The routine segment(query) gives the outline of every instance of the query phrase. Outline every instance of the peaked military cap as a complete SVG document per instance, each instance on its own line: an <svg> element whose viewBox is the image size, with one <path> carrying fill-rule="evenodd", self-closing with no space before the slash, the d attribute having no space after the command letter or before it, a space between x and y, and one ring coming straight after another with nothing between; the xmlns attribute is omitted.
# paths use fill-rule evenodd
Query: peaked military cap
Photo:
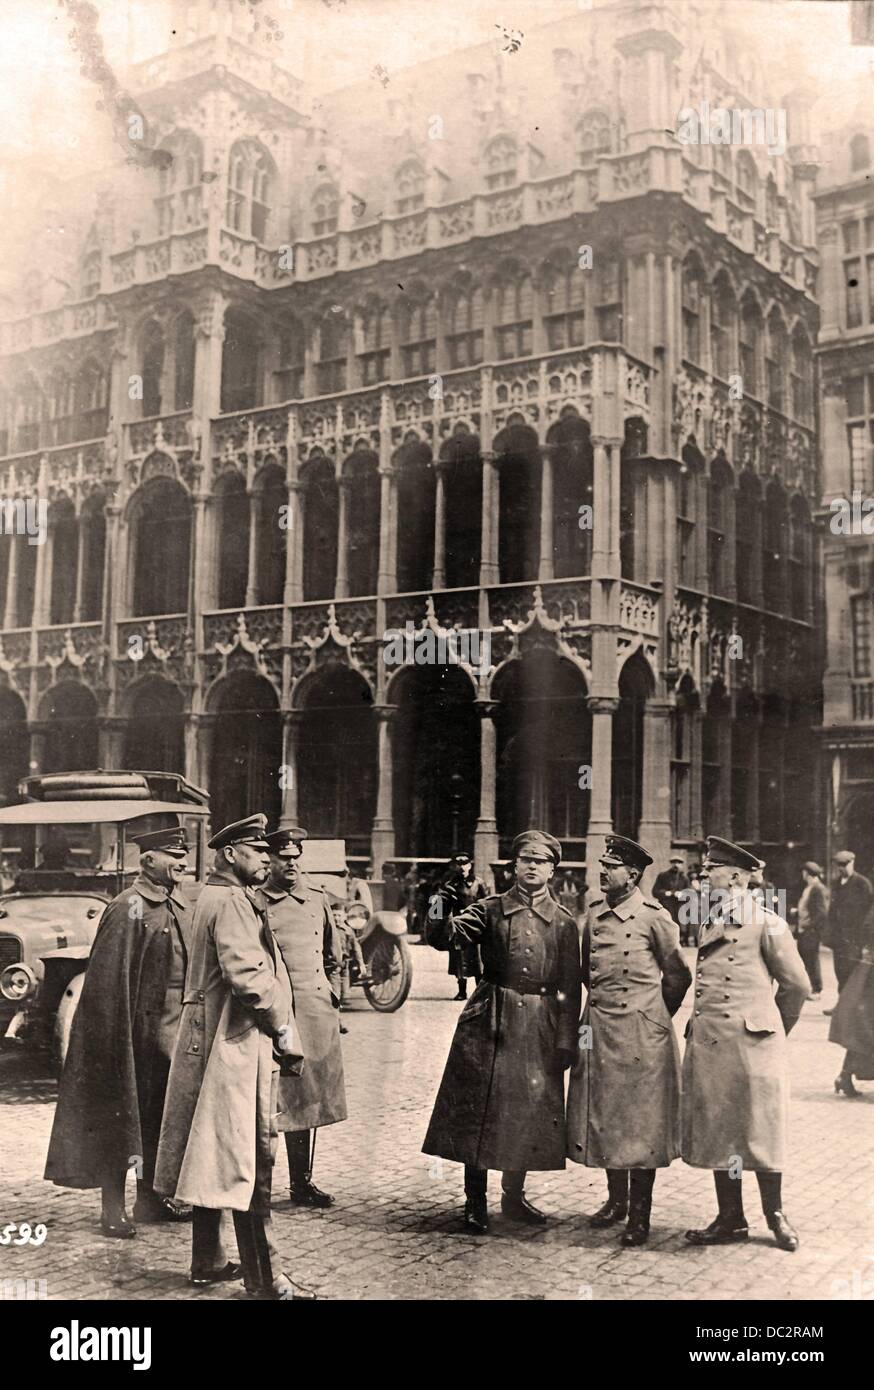
<svg viewBox="0 0 874 1390"><path fill-rule="evenodd" d="M853 852L846 850L836 852L833 856L833 862L840 865L846 865L855 861L855 855Z"/></svg>
<svg viewBox="0 0 874 1390"><path fill-rule="evenodd" d="M615 835L607 835L606 840L606 845L602 860L628 866L642 871L653 862L652 858L641 845L626 837Z"/></svg>
<svg viewBox="0 0 874 1390"><path fill-rule="evenodd" d="M802 866L804 870L809 874L819 877L820 879L824 877L824 868L815 861L806 861Z"/></svg>
<svg viewBox="0 0 874 1390"><path fill-rule="evenodd" d="M252 847L266 850L268 846L266 837L267 819L266 815L260 813L230 824L218 832L207 844L210 849L217 850L237 844L246 844Z"/></svg>
<svg viewBox="0 0 874 1390"><path fill-rule="evenodd" d="M181 827L177 826L149 832L145 832L129 837L138 846L141 854L151 850L161 850L183 859L188 854L190 847L186 837L186 831Z"/></svg>
<svg viewBox="0 0 874 1390"><path fill-rule="evenodd" d="M277 830L266 836L267 844L271 853L283 857L296 858L300 856L302 841L307 838L307 831L300 827L294 826Z"/></svg>
<svg viewBox="0 0 874 1390"><path fill-rule="evenodd" d="M764 862L750 852L735 844L719 837L709 836L706 841L705 855L712 863L734 867L750 872L756 869L764 868Z"/></svg>
<svg viewBox="0 0 874 1390"><path fill-rule="evenodd" d="M524 849L535 849L548 854L556 866L561 862L561 844L555 837L543 831L531 829L517 835L513 840L511 857L515 859Z"/></svg>

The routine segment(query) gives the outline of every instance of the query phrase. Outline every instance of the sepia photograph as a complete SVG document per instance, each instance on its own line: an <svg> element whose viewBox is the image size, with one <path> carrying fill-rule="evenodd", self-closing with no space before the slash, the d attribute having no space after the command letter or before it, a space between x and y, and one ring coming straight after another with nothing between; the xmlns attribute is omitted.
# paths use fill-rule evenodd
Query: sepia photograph
<svg viewBox="0 0 874 1390"><path fill-rule="evenodd" d="M154 1371L172 1355L164 1303L365 1302L668 1304L683 1322L675 1362L829 1363L824 1320L874 1286L874 0L22 0L0 12L0 1302L8 1316L42 1304L41 1364L105 1361Z"/></svg>

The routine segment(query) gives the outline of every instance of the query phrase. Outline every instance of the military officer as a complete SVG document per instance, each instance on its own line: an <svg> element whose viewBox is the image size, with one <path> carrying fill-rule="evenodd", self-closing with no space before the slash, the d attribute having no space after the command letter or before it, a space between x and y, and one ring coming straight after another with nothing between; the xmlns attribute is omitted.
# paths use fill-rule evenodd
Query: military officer
<svg viewBox="0 0 874 1390"><path fill-rule="evenodd" d="M307 831L298 826L269 833L270 873L266 882L255 894L256 903L265 916L290 976L294 1000L295 1020L300 1033L306 1064L301 1076L280 1077L281 1107L278 1126L285 1136L289 1167L291 1200L295 1205L328 1208L335 1200L312 1183L311 1147L314 1129L344 1120L347 1114L341 1046L339 1038L340 966L336 953L334 922L326 895L306 883L299 863Z"/></svg>
<svg viewBox="0 0 874 1390"><path fill-rule="evenodd" d="M607 1169L608 1200L589 1220L598 1229L629 1218L619 1243L633 1247L647 1242L655 1171L679 1157L680 1054L671 1022L692 980L680 951L679 930L669 913L654 899L644 895L637 884L652 858L642 846L622 836L608 836L600 864L600 884L603 895L589 905L582 940L582 972L588 995L583 1016L579 1057L571 1076L568 1099L568 1155L574 1162Z"/></svg>
<svg viewBox="0 0 874 1390"><path fill-rule="evenodd" d="M214 868L200 894L193 916L189 967L167 1091L155 1172L155 1189L194 1205L191 1283L205 1285L243 1277L248 1292L257 1298L279 1300L311 1296L286 1277L271 1238L270 1201L280 1064L300 1073L304 1065L293 1013L291 988L286 969L252 900L251 891L266 879L269 865L265 815L258 814L224 828L208 842L216 852ZM232 1210L242 1269L228 1261L220 1237L221 1212Z"/></svg>
<svg viewBox="0 0 874 1390"><path fill-rule="evenodd" d="M514 886L502 895L489 895L452 919L449 932L453 940L481 948L483 979L461 1012L422 1151L465 1164L465 1225L476 1234L489 1231L486 1193L488 1169L502 1169L502 1210L509 1218L532 1225L544 1225L547 1217L524 1198L526 1171L564 1169L566 1144L563 1072L574 1060L580 1005L579 937L576 922L550 895L547 887L561 858L561 843L543 831L531 830L518 835L513 843Z"/></svg>
<svg viewBox="0 0 874 1390"><path fill-rule="evenodd" d="M133 1219L142 1222L190 1219L190 1211L153 1192L152 1181L171 1056L179 1022L190 929L190 909L179 893L189 849L184 830L177 826L132 836L140 851L140 871L132 885L107 905L94 942L62 1076L45 1175L59 1186L102 1187L101 1230L106 1237L125 1239L135 1236L136 1228L125 1212L125 1181L128 1167L137 1160L137 1199Z"/></svg>
<svg viewBox="0 0 874 1390"><path fill-rule="evenodd" d="M693 1013L686 1030L682 1104L682 1157L690 1166L713 1169L718 1203L718 1217L705 1229L687 1231L686 1239L699 1246L745 1241L749 1236L742 1200L742 1170L756 1171L764 1214L780 1248L794 1252L800 1240L782 1210L781 1183L785 1157L788 1092L785 1040L810 992L810 983L787 923L748 892L749 875L761 862L746 850L713 835L707 839L702 874L704 913L699 937Z"/></svg>

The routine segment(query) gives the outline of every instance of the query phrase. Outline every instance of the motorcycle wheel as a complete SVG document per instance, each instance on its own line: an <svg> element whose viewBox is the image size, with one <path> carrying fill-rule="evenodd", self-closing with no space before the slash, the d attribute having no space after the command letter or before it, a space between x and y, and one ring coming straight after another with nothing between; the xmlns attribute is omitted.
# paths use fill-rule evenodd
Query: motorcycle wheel
<svg viewBox="0 0 874 1390"><path fill-rule="evenodd" d="M406 943L401 938L385 936L376 946L368 962L368 970L372 981L364 984L364 991L370 1005L378 1012L394 1012L402 1006L410 991L412 980L412 960Z"/></svg>

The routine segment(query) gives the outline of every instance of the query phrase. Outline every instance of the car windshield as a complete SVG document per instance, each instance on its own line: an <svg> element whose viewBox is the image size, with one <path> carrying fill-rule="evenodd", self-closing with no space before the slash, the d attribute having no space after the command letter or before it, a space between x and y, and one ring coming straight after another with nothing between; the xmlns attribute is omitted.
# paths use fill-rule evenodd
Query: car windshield
<svg viewBox="0 0 874 1390"><path fill-rule="evenodd" d="M8 924L24 919L31 923L55 921L62 914L68 918L71 913L86 916L91 909L102 910L105 905L101 900L95 897L58 894L43 897L39 896L7 897L0 898L0 923Z"/></svg>

